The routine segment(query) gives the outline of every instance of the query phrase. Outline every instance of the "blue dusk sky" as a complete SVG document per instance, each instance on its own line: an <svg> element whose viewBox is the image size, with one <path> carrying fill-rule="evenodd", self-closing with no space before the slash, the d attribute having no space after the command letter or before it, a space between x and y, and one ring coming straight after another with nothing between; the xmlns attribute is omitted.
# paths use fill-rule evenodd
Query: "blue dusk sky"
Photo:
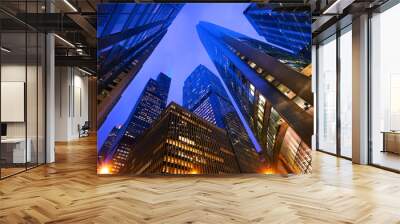
<svg viewBox="0 0 400 224"><path fill-rule="evenodd" d="M257 34L255 30L242 13L250 3L186 3L169 28L167 33L163 38L152 54L145 63L140 71L124 92L120 99L98 131L98 150L107 137L108 133L117 125L124 123L128 117L147 81L151 78L156 78L161 71L166 74L172 79L168 102L174 101L182 106L182 90L185 80L199 64L203 64L219 77L220 77L213 63L210 59L199 38L196 29L196 25L201 21L207 21L227 28L259 40L264 41L262 37ZM245 125L254 144L258 152L260 148L246 123ZM238 112L237 107L224 83L224 86ZM238 114L244 120L240 113Z"/></svg>

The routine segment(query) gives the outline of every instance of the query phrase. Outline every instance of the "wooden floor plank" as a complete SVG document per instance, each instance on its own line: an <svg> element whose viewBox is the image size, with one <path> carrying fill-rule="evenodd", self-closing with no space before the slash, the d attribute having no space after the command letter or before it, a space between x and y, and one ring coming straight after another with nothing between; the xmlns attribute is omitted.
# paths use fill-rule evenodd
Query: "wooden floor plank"
<svg viewBox="0 0 400 224"><path fill-rule="evenodd" d="M314 151L313 160L313 174L301 176L236 175L223 177L101 177L96 175L96 138L91 137L65 144L56 144L56 163L40 167L0 181L0 223L211 223L400 223L400 175L368 166L354 165L349 161Z"/></svg>

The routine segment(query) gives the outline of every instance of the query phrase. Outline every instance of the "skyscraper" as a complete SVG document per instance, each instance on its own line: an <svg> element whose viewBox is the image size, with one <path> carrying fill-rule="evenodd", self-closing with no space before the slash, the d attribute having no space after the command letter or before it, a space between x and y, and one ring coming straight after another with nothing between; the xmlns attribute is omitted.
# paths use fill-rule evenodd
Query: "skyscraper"
<svg viewBox="0 0 400 224"><path fill-rule="evenodd" d="M267 3L269 4L261 3L251 3L244 12L244 14L249 21L256 30L259 35L264 37L266 41L277 46L298 57L302 57L309 60L311 59L311 41L312 37L311 26L311 9L302 2L297 4L293 2L290 6L279 4Z"/></svg>
<svg viewBox="0 0 400 224"><path fill-rule="evenodd" d="M244 127L221 82L218 77L213 74L209 69L202 65L199 65L188 77L185 81L183 89L183 106L189 109L199 116L213 124L226 130L232 144L241 172L250 173L260 172L263 167L258 155Z"/></svg>
<svg viewBox="0 0 400 224"><path fill-rule="evenodd" d="M175 103L171 103L156 122L142 135L138 138L133 150L127 161L126 165L120 172L127 174L159 174L163 173L170 174L214 174L235 173L239 173L237 162L227 135L226 131L210 123L180 106Z"/></svg>
<svg viewBox="0 0 400 224"><path fill-rule="evenodd" d="M168 28L183 6L183 4L114 4L100 4L98 8L98 62L99 66L98 71L98 125L101 125L114 106L118 101L122 93L140 70L145 61L146 61L166 33Z"/></svg>
<svg viewBox="0 0 400 224"><path fill-rule="evenodd" d="M112 159L112 152L118 142L118 141L122 135L122 131L121 131L123 126L121 125L117 125L111 130L99 151L98 152L98 162L100 163L108 161L111 159Z"/></svg>
<svg viewBox="0 0 400 224"><path fill-rule="evenodd" d="M124 166L127 158L131 152L134 146L136 138L144 132L160 115L166 106L171 80L167 75L160 73L156 80L150 79L147 83L131 113L128 118L118 139L116 139L117 143L110 151L109 154L112 155L112 173L119 173L120 168Z"/></svg>
<svg viewBox="0 0 400 224"><path fill-rule="evenodd" d="M273 46L227 29L207 22L201 22L196 26L201 41L242 113L263 149L262 153L265 159L276 166L282 164L289 172L298 173L310 172L311 167L311 160L310 149L313 130L313 98L311 90L311 79L298 72L308 64L294 57L286 52Z"/></svg>
<svg viewBox="0 0 400 224"><path fill-rule="evenodd" d="M184 83L183 90L183 106L191 110L208 92L212 90L213 92L217 93L223 97L228 98L228 97L223 87L221 82L218 77L211 72L208 68L203 65L198 65L195 69L186 79Z"/></svg>

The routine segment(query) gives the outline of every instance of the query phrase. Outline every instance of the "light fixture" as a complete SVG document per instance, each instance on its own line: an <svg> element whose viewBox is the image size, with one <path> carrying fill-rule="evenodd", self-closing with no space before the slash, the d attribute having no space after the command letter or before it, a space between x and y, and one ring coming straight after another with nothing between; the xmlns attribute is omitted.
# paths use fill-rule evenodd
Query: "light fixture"
<svg viewBox="0 0 400 224"><path fill-rule="evenodd" d="M67 4L74 12L78 12L78 10L67 0L63 0L65 4Z"/></svg>
<svg viewBox="0 0 400 224"><path fill-rule="evenodd" d="M72 47L73 48L75 48L75 45L68 41L62 37L56 34L53 35L58 38L58 39L62 41L66 44Z"/></svg>
<svg viewBox="0 0 400 224"><path fill-rule="evenodd" d="M94 75L93 74L85 70L78 67L78 70L90 76Z"/></svg>
<svg viewBox="0 0 400 224"><path fill-rule="evenodd" d="M342 14L344 9L346 8L354 2L356 0L337 0L325 10L324 11L322 14L326 15L327 14Z"/></svg>
<svg viewBox="0 0 400 224"><path fill-rule="evenodd" d="M3 51L7 53L10 53L12 51L6 48L2 47L0 48L2 52Z"/></svg>

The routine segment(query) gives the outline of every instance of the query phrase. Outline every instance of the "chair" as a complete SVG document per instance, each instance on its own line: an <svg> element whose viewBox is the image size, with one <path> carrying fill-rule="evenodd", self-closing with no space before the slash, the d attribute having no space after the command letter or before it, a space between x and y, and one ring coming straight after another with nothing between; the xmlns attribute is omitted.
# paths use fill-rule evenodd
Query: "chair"
<svg viewBox="0 0 400 224"><path fill-rule="evenodd" d="M84 137L90 136L89 135L90 126L89 121L85 121L85 122L82 126L78 125L79 138Z"/></svg>

